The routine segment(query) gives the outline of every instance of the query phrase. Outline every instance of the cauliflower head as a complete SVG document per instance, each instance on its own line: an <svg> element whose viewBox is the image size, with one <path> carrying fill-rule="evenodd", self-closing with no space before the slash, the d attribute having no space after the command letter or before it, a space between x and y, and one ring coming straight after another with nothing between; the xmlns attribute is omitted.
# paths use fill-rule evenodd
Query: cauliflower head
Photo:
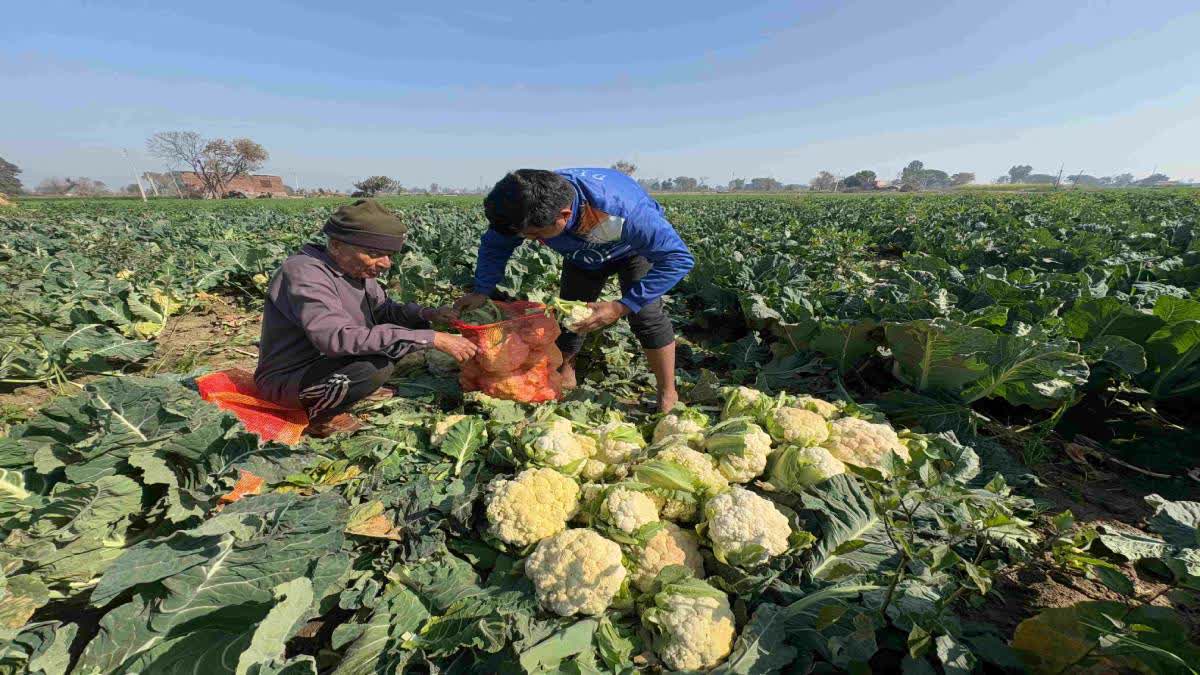
<svg viewBox="0 0 1200 675"><path fill-rule="evenodd" d="M760 424L764 424L777 404L775 399L756 389L743 386L722 388L722 392L725 402L721 415L722 420L730 419L738 417L750 417Z"/></svg>
<svg viewBox="0 0 1200 675"><path fill-rule="evenodd" d="M587 461L596 452L596 442L592 438L574 433L571 421L559 416L553 416L527 432L534 438L526 444L526 453L531 463L536 465L550 467L571 475L577 475L582 471Z"/></svg>
<svg viewBox="0 0 1200 675"><path fill-rule="evenodd" d="M835 419L841 415L841 409L837 404L813 397L804 395L796 397L791 404L793 407L802 408L817 413L827 420Z"/></svg>
<svg viewBox="0 0 1200 675"><path fill-rule="evenodd" d="M608 491L601 505L600 513L604 520L627 534L633 534L644 525L659 521L658 506L646 493L618 485Z"/></svg>
<svg viewBox="0 0 1200 675"><path fill-rule="evenodd" d="M588 480L599 480L603 478L616 478L621 479L627 476L631 464L638 459L645 447L645 442L636 426L627 422L613 421L602 424L594 429L590 437L594 439L596 447L595 452L585 464L582 473L583 477Z"/></svg>
<svg viewBox="0 0 1200 675"><path fill-rule="evenodd" d="M703 580L692 578L679 569L683 578L663 584L654 597L653 606L646 609L642 615L643 625L652 633L654 651L670 670L685 671L707 670L716 666L730 654L736 634L735 619L726 595ZM677 568L663 571L663 577L671 575Z"/></svg>
<svg viewBox="0 0 1200 675"><path fill-rule="evenodd" d="M691 445L698 445L703 442L703 434L709 423L708 417L700 411L680 406L664 417L656 424L653 434L653 442L657 444L670 437L678 436Z"/></svg>
<svg viewBox="0 0 1200 675"><path fill-rule="evenodd" d="M772 487L778 490L796 492L813 486L831 477L845 472L845 464L834 456L825 448L819 446L805 447L790 445L783 448L775 457L770 472L770 482Z"/></svg>
<svg viewBox="0 0 1200 675"><path fill-rule="evenodd" d="M791 530L787 517L777 509L771 501L741 487L733 486L728 491L714 497L707 502L704 509L705 517L704 529L711 544L716 557L723 562L747 567L763 563L788 549Z"/></svg>
<svg viewBox="0 0 1200 675"><path fill-rule="evenodd" d="M714 427L705 438L705 448L711 456L717 458L718 471L731 483L746 483L758 477L765 470L771 449L771 437L757 425L745 418L733 418Z"/></svg>
<svg viewBox="0 0 1200 675"><path fill-rule="evenodd" d="M533 583L538 600L544 608L562 616L603 614L619 591L627 573L623 565L621 547L590 529L579 528L565 530L540 542L525 562L525 572Z"/></svg>
<svg viewBox="0 0 1200 675"><path fill-rule="evenodd" d="M574 480L553 469L545 468L529 468L511 478L495 477L487 486L486 512L491 532L500 539L515 546L526 546L563 531L568 521L578 509L580 489Z"/></svg>
<svg viewBox="0 0 1200 675"><path fill-rule="evenodd" d="M806 409L793 407L782 407L773 411L767 422L767 427L773 439L777 442L804 446L819 445L829 437L828 421L818 413Z"/></svg>
<svg viewBox="0 0 1200 675"><path fill-rule="evenodd" d="M665 522L663 528L647 541L635 558L633 569L633 583L641 592L648 592L659 572L668 565L681 565L687 567L698 577L704 577L703 557L698 538L694 532L686 530L671 522Z"/></svg>
<svg viewBox="0 0 1200 675"><path fill-rule="evenodd" d="M909 450L890 425L870 422L856 417L842 417L831 422L829 437L823 444L834 457L847 464L875 468L887 474L882 461L888 452L893 452L906 462L910 459Z"/></svg>
<svg viewBox="0 0 1200 675"><path fill-rule="evenodd" d="M662 449L649 461L638 466L635 471L638 480L653 487L650 496L659 505L661 519L680 522L694 522L698 515L698 504L703 497L721 492L728 487L728 480L719 472L715 460L710 456L683 445L671 445Z"/></svg>

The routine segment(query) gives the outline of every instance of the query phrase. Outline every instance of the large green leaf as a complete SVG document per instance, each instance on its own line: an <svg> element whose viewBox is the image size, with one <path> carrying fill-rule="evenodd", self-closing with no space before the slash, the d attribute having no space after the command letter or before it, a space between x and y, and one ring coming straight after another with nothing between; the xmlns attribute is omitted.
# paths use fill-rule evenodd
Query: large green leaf
<svg viewBox="0 0 1200 675"><path fill-rule="evenodd" d="M987 372L987 366L982 359L994 349L997 336L987 329L968 326L946 319L922 319L899 324L887 324L884 331L895 361L897 377L919 391L938 391L956 394L967 386L983 377Z"/></svg>
<svg viewBox="0 0 1200 675"><path fill-rule="evenodd" d="M1189 640L1188 632L1178 613L1171 608L1143 605L1132 608L1117 602L1089 601L1062 608L1048 609L1018 625L1011 643L1032 673L1097 672L1135 672L1150 675L1178 673L1191 674L1196 663L1200 663L1200 649Z"/></svg>
<svg viewBox="0 0 1200 675"><path fill-rule="evenodd" d="M871 318L858 321L823 322L820 330L811 342L812 348L833 359L837 365L839 372L845 373L852 369L862 359L876 350L878 344L870 338L871 334L878 326L877 322Z"/></svg>
<svg viewBox="0 0 1200 675"><path fill-rule="evenodd" d="M288 494L252 496L235 503L201 526L164 539L148 541L134 547L114 563L93 594L93 604L101 604L129 589L135 590L134 600L104 615L100 633L87 646L79 661L82 670L164 672L183 667L205 673L235 670L241 653L249 646L258 626L267 619L276 603L276 589L280 584L303 576L311 581L313 599L341 590L337 585L348 569L349 561L341 551L347 508L340 496L328 493L311 497ZM288 615L300 616L314 609L306 607L301 613L289 609Z"/></svg>
<svg viewBox="0 0 1200 675"><path fill-rule="evenodd" d="M336 629L333 636L333 648L338 649L350 645L334 675L388 675L402 671L413 655L412 647L408 645L410 634L415 634L428 619L429 613L414 593L403 585L397 583L389 586L365 623L354 623L344 624Z"/></svg>
<svg viewBox="0 0 1200 675"><path fill-rule="evenodd" d="M1115 297L1080 299L1062 317L1065 335L1085 343L1107 336L1116 336L1125 338L1135 343L1142 343L1165 322L1161 317L1137 309Z"/></svg>
<svg viewBox="0 0 1200 675"><path fill-rule="evenodd" d="M1163 327L1151 335L1145 346L1149 364L1145 379L1146 386L1152 396L1161 399L1200 393L1200 319L1187 319Z"/></svg>
<svg viewBox="0 0 1200 675"><path fill-rule="evenodd" d="M1014 335L1001 335L997 341L994 349L986 354L983 359L987 369L983 376L969 386L962 394L965 400L972 401L999 396L1015 405L1027 405L1037 408L1054 407L1074 399L1076 389L1087 382L1089 371L1085 359L1079 352L1078 343L1064 340L1043 341L1030 337Z"/></svg>
<svg viewBox="0 0 1200 675"><path fill-rule="evenodd" d="M819 533L806 564L807 570L814 578L832 580L875 570L887 564L898 556L898 552L887 537L884 527L868 496L852 476L843 473L820 484L817 489L802 494L803 515L813 520Z"/></svg>

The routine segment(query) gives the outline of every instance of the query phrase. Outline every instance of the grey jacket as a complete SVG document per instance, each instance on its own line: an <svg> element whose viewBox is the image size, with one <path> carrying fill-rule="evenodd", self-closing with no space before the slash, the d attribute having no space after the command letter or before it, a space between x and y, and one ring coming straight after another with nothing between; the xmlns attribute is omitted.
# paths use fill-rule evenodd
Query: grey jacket
<svg viewBox="0 0 1200 675"><path fill-rule="evenodd" d="M433 343L433 334L429 322L420 317L421 307L414 303L402 304L391 301L375 279L358 280L348 277L339 270L323 247L309 244L286 260L270 281L262 325L255 382L261 396L280 404L299 408L298 393L305 369L323 359L381 354L396 360L415 349L426 349Z"/></svg>

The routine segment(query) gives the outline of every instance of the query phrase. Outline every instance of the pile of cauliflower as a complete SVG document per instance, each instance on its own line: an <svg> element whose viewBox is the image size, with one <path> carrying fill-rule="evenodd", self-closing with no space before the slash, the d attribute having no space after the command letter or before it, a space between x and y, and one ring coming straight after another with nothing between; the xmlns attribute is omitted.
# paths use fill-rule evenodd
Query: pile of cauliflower
<svg viewBox="0 0 1200 675"><path fill-rule="evenodd" d="M771 396L747 387L726 388L720 419L714 420L699 410L683 407L657 421L647 439L636 425L615 417L600 424L580 424L560 415L539 413L519 435L521 469L514 475L498 476L488 484L485 501L490 533L518 554L528 554L523 567L543 608L560 616L601 615L614 606L637 609L660 661L671 670L701 670L716 667L731 653L736 632L729 596L705 580L705 558L749 570L805 546L812 538L762 492L818 489L821 482L845 471L848 464L884 471L897 459L909 460L907 444L889 425L861 418L857 409L811 397Z"/></svg>

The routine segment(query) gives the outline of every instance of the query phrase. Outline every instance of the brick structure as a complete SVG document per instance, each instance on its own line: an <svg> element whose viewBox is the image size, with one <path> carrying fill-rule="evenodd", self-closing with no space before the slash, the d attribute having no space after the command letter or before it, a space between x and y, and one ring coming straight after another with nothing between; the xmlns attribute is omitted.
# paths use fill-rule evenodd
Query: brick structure
<svg viewBox="0 0 1200 675"><path fill-rule="evenodd" d="M287 193L281 177L268 175L250 175L239 177L230 182L227 189L231 193L240 193L250 198L266 195L272 197L286 197ZM205 192L204 185L198 174L188 171L176 172L176 177L184 191L203 196Z"/></svg>

